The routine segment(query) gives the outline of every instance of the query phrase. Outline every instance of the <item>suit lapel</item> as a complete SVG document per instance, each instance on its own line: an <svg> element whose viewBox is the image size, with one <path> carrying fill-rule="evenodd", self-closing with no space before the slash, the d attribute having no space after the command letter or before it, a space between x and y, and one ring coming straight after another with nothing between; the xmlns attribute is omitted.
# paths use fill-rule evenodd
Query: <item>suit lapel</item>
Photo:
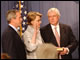
<svg viewBox="0 0 80 60"><path fill-rule="evenodd" d="M53 32L50 24L48 26L48 30L47 28L49 36L49 40L51 40L51 44L52 43L57 46L58 46L55 36Z"/></svg>
<svg viewBox="0 0 80 60"><path fill-rule="evenodd" d="M60 26L60 45L62 48L63 41L64 43L65 36L65 32L64 28L62 24L58 25Z"/></svg>
<svg viewBox="0 0 80 60"><path fill-rule="evenodd" d="M16 36L20 38L21 39L18 33L10 26L7 27L14 32Z"/></svg>

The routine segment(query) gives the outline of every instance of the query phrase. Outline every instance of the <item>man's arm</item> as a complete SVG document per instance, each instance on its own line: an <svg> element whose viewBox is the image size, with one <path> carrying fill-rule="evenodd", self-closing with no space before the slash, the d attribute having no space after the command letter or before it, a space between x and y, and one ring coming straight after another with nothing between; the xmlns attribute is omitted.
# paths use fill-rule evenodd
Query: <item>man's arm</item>
<svg viewBox="0 0 80 60"><path fill-rule="evenodd" d="M77 47L78 43L75 36L74 35L70 27L69 28L69 40L70 38L69 42L70 42L68 46L66 47L69 48L69 53L72 53Z"/></svg>
<svg viewBox="0 0 80 60"><path fill-rule="evenodd" d="M2 45L3 53L7 53L10 57L15 59L16 57L16 51L15 53L16 49L15 51L15 44L14 46L15 42L14 44L14 38L10 32L8 33L9 32L5 33L4 33L2 37Z"/></svg>

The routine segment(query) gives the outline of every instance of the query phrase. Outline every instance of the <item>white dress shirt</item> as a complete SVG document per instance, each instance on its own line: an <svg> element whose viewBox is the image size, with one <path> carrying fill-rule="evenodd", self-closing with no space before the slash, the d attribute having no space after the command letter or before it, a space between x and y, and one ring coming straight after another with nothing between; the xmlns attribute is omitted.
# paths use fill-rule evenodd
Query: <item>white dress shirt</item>
<svg viewBox="0 0 80 60"><path fill-rule="evenodd" d="M57 28L56 29L60 37L60 30L59 23L55 26L53 25L51 23L51 28L52 28L54 35L55 33L55 27Z"/></svg>
<svg viewBox="0 0 80 60"><path fill-rule="evenodd" d="M11 26L17 33L17 30L13 25L9 24L10 28Z"/></svg>
<svg viewBox="0 0 80 60"><path fill-rule="evenodd" d="M60 37L60 28L59 23L55 26L53 25L51 23L51 28L52 28L54 35L55 33L55 27L57 28L56 29ZM69 52L69 49L66 47L65 47L68 51L66 54L70 53Z"/></svg>

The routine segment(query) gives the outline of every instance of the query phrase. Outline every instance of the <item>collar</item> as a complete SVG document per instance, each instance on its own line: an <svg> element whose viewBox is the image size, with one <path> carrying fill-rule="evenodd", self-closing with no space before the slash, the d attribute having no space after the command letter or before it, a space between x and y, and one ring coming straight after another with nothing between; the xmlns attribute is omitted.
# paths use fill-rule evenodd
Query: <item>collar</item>
<svg viewBox="0 0 80 60"><path fill-rule="evenodd" d="M10 28L11 26L17 33L17 30L13 25L9 24Z"/></svg>
<svg viewBox="0 0 80 60"><path fill-rule="evenodd" d="M59 23L55 26L51 24L52 29L56 28L55 27L59 28Z"/></svg>

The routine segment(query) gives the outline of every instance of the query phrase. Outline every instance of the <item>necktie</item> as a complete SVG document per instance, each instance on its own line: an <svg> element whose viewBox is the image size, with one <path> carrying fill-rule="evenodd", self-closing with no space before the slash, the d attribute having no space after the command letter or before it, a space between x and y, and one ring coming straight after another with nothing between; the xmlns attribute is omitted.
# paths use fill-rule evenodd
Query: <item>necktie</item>
<svg viewBox="0 0 80 60"><path fill-rule="evenodd" d="M60 46L60 37L58 33L56 28L58 27L55 27L55 34L56 40L58 44L59 48ZM61 59L61 55L59 55L59 59Z"/></svg>
<svg viewBox="0 0 80 60"><path fill-rule="evenodd" d="M56 29L58 27L53 28L55 29L55 34L56 40L58 44L59 48L60 46L60 38L58 33Z"/></svg>

